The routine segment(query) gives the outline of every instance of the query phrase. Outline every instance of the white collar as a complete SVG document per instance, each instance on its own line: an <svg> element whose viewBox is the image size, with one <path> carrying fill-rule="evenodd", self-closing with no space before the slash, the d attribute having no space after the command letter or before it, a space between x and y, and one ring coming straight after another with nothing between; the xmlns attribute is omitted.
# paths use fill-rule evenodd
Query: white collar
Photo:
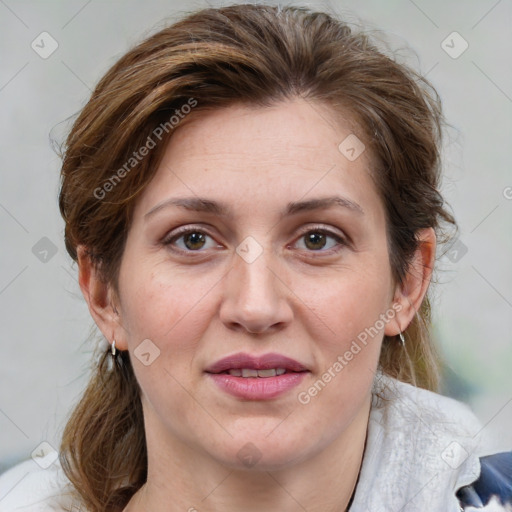
<svg viewBox="0 0 512 512"><path fill-rule="evenodd" d="M480 432L482 428L477 419L467 406L453 399L404 383L379 372L374 382L373 395L363 462L350 512L387 512L392 511L415 512L457 512L461 510L455 494L460 487L471 483L478 478L480 471Z"/></svg>

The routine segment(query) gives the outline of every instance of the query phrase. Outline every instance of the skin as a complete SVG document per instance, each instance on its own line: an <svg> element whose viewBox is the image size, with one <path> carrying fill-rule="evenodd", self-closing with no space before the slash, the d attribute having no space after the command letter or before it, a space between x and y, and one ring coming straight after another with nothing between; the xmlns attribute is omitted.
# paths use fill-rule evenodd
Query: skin
<svg viewBox="0 0 512 512"><path fill-rule="evenodd" d="M117 350L129 350L138 382L141 386L148 454L148 482L133 497L124 511L259 511L266 510L323 512L345 510L354 489L363 457L373 381L384 334L396 335L410 323L426 292L435 253L435 235L431 228L418 233L422 241L403 285L394 284L388 259L384 207L369 173L371 159L368 150L351 162L337 148L352 131L349 120L333 119L327 107L298 99L266 108L251 108L240 105L190 116L175 130L155 177L137 203L121 263L118 294L101 282L81 247L79 251L80 284L94 320L110 343L115 338ZM269 401L246 401L225 394L204 374L205 367L223 357L241 351L255 354L278 352L299 361L311 370L299 387ZM298 401L297 394L311 387L363 331L394 305L401 310L306 406ZM231 214L226 217L170 205L144 216L168 198L200 197L225 204ZM337 195L358 204L364 213L337 205L281 216L288 203ZM161 354L147 367L133 353L145 338L159 348ZM264 252L249 264L235 250L250 235ZM171 246L165 244L181 225L209 235L205 239L176 238ZM347 241L341 244L329 234L313 247L303 235L322 228ZM261 458L250 468L236 455L243 447Z"/></svg>

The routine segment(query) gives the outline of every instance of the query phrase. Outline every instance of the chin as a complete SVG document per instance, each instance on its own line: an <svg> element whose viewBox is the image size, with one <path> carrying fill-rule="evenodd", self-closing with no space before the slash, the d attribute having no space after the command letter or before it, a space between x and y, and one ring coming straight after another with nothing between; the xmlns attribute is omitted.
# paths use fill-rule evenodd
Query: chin
<svg viewBox="0 0 512 512"><path fill-rule="evenodd" d="M225 446L223 452L215 454L218 461L225 466L238 470L261 471L275 471L294 466L310 456L314 450L312 446L308 449L302 440L290 435L284 435L284 432L267 435L272 429L263 429L253 435L239 436L230 440L229 446ZM296 448L300 446L300 451Z"/></svg>

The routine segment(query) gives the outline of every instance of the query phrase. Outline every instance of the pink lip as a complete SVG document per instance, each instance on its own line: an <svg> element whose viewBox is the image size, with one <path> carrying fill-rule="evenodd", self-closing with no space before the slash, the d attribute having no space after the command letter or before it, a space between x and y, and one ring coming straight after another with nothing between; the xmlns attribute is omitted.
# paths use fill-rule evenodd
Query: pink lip
<svg viewBox="0 0 512 512"><path fill-rule="evenodd" d="M271 353L256 357L241 352L221 359L207 368L206 373L220 389L235 397L247 400L263 400L275 398L285 393L298 385L309 372L305 366L295 360L275 353ZM284 368L288 372L281 375L272 377L251 377L247 378L234 376L222 372L232 369L242 369L245 368L261 370L276 368Z"/></svg>
<svg viewBox="0 0 512 512"><path fill-rule="evenodd" d="M269 353L259 356L254 356L244 353L237 353L219 360L204 370L208 373L217 374L232 369L239 369L248 368L262 370L276 368L283 368L289 371L297 372L308 371L306 367L297 361L288 357L275 353Z"/></svg>
<svg viewBox="0 0 512 512"><path fill-rule="evenodd" d="M258 377L254 378L235 377L228 374L207 374L222 390L235 397L247 400L266 400L274 398L284 393L297 386L309 372L300 372L296 373L286 373L279 376L262 378Z"/></svg>

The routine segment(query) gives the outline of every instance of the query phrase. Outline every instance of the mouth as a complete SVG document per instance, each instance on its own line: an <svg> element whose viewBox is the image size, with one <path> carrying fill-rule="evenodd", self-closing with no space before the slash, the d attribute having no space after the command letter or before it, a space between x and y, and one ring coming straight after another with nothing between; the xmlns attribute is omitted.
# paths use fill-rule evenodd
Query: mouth
<svg viewBox="0 0 512 512"><path fill-rule="evenodd" d="M284 368L275 368L260 370L255 369L251 368L245 368L241 369L237 368L236 369L232 369L219 373L224 374L228 374L232 376L238 377L249 378L264 378L273 377L285 374L286 373L291 373Z"/></svg>
<svg viewBox="0 0 512 512"><path fill-rule="evenodd" d="M299 384L310 371L306 366L293 359L279 354L271 353L260 356L252 356L248 354L240 353L223 358L210 366L204 371L220 389L232 396L246 400L264 400L278 397Z"/></svg>
<svg viewBox="0 0 512 512"><path fill-rule="evenodd" d="M296 373L309 371L306 366L293 359L283 355L275 353L270 353L259 356L254 356L244 353L237 353L219 360L211 365L206 369L206 373L217 374L225 373L234 376L248 378L265 378L278 376L287 373Z"/></svg>

